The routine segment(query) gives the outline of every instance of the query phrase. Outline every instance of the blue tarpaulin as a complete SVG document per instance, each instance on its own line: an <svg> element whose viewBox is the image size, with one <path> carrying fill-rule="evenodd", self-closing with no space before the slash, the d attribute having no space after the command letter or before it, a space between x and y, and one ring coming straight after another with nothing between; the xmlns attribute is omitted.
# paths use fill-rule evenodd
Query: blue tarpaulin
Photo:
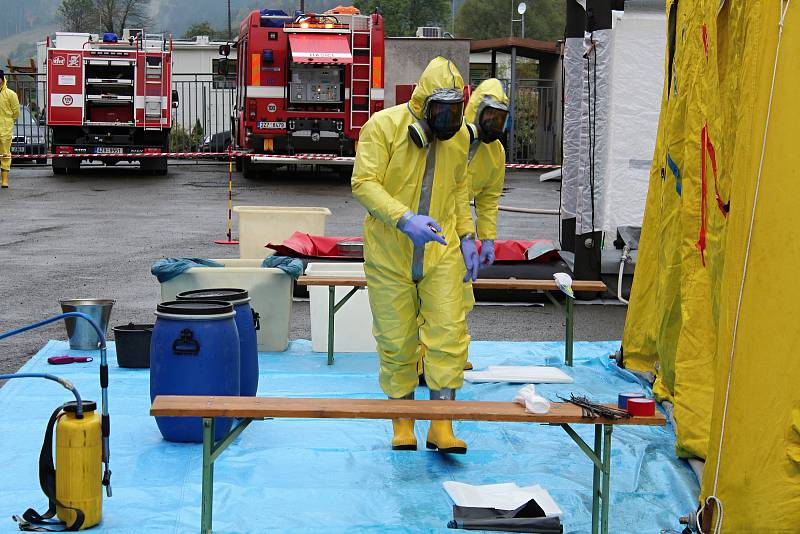
<svg viewBox="0 0 800 534"><path fill-rule="evenodd" d="M445 527L452 515L451 504L441 484L450 479L471 484L513 482L521 486L539 484L547 488L564 512L563 523L566 534L590 532L592 463L559 427L517 423L457 422L455 432L469 444L468 454L450 456L428 451L390 451L391 426L388 421L358 420L288 420L256 421L225 451L215 465L214 532L454 532ZM92 531L115 533L172 533L197 532L200 522L201 445L164 442L149 411L149 370L117 368L113 343L109 343L112 497L103 500L103 523ZM675 457L672 427L616 427L613 433L610 532L617 534L652 532L677 527L677 518L695 507L699 486L688 465ZM31 379L9 381L1 390L0 449L0 532L19 532L11 517L32 506L43 512L48 506L38 484L38 457L46 421L54 408L72 396L53 382ZM326 366L326 355L312 353L309 341L293 341L285 353L261 353L259 396L383 398L377 382L376 354L339 354L333 367ZM538 385L536 391L551 400L574 393L614 403L618 392L647 391L631 374L617 368L607 356L619 347L619 342L580 342L576 343L575 368L561 367L576 380L574 384ZM562 342L471 342L471 360L479 370L490 364L560 365L563 360ZM21 369L25 372L49 372L72 379L85 399L100 400L98 361L60 366L47 365L46 357L63 354L93 354L89 351L69 351L67 342L51 341ZM519 385L466 383L460 399L511 400ZM417 422L417 437L423 447L428 422ZM584 439L592 443L591 426L574 425Z"/></svg>

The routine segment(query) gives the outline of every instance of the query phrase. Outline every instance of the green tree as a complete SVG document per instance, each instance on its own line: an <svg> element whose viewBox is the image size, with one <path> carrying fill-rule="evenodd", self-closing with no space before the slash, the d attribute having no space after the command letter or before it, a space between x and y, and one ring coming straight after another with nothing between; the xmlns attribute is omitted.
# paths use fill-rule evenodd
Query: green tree
<svg viewBox="0 0 800 534"><path fill-rule="evenodd" d="M183 36L184 38L191 39L200 35L206 35L212 40L226 41L228 37L227 29L216 29L207 21L203 21L192 24L186 31ZM233 37L238 33L234 30L232 33Z"/></svg>
<svg viewBox="0 0 800 534"><path fill-rule="evenodd" d="M477 39L486 39L510 36L512 14L515 19L521 18L516 10L518 1L498 0L466 0L456 14L456 36ZM554 41L563 38L565 23L565 8L563 0L527 0L527 11L525 15L525 37L535 39ZM517 21L514 25L514 35L519 37L521 29Z"/></svg>
<svg viewBox="0 0 800 534"><path fill-rule="evenodd" d="M385 33L389 36L414 36L418 26L440 26L444 28L449 28L450 4L449 0L354 0L352 4L365 14L372 13L377 6L384 19Z"/></svg>
<svg viewBox="0 0 800 534"><path fill-rule="evenodd" d="M62 0L57 10L58 17L61 27L68 31L98 32L96 33L110 32L121 34L122 30L129 27L144 28L150 21L148 16L149 0Z"/></svg>
<svg viewBox="0 0 800 534"><path fill-rule="evenodd" d="M61 29L67 32L90 32L95 29L92 26L95 13L94 0L63 0L57 10L57 15L60 20L60 25Z"/></svg>

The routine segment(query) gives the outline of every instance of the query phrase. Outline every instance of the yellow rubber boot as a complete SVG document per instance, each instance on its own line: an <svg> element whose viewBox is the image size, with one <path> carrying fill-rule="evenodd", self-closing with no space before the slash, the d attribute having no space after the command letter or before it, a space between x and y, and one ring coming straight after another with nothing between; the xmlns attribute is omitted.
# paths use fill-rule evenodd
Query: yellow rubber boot
<svg viewBox="0 0 800 534"><path fill-rule="evenodd" d="M8 188L8 181L9 171L7 170L4 170L0 171L0 186L3 188Z"/></svg>
<svg viewBox="0 0 800 534"><path fill-rule="evenodd" d="M417 450L417 442L414 430L415 420L411 419L393 419L392 422L393 429L392 450ZM410 400L414 399L414 391L400 398L396 398L388 397L392 400Z"/></svg>
<svg viewBox="0 0 800 534"><path fill-rule="evenodd" d="M426 444L427 448L437 450L442 453L461 454L465 454L467 450L467 444L453 434L452 420L432 420L429 429L426 440ZM430 390L430 400L455 400L455 390L451 389L443 389L441 390Z"/></svg>
<svg viewBox="0 0 800 534"><path fill-rule="evenodd" d="M415 420L411 419L394 419L392 422L393 430L394 434L392 440L392 450L417 450L417 442L414 431Z"/></svg>

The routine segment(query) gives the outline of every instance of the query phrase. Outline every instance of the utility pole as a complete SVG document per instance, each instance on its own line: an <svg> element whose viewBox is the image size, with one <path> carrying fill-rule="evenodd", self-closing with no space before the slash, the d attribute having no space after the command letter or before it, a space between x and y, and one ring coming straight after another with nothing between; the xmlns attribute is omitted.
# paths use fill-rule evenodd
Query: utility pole
<svg viewBox="0 0 800 534"><path fill-rule="evenodd" d="M227 14L228 36L229 43L232 39L231 13L231 0L227 0Z"/></svg>

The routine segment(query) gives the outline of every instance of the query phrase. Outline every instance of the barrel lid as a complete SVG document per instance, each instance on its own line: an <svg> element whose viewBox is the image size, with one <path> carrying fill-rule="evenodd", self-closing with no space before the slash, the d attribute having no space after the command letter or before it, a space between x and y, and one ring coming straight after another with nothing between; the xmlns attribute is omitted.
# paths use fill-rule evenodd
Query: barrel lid
<svg viewBox="0 0 800 534"><path fill-rule="evenodd" d="M97 406L95 401L83 400L82 405L84 413L92 412L96 410ZM76 413L77 409L77 401L69 401L63 405L62 409L66 412L71 413Z"/></svg>
<svg viewBox="0 0 800 534"><path fill-rule="evenodd" d="M179 293L176 297L177 300L182 301L190 300L197 301L211 301L238 302L249 298L248 291L240 288L207 288L187 291Z"/></svg>
<svg viewBox="0 0 800 534"><path fill-rule="evenodd" d="M180 301L170 301L161 303L157 305L157 312L164 314L181 315L194 315L199 316L224 314L233 312L233 305L228 302L211 300L206 301L182 300Z"/></svg>

